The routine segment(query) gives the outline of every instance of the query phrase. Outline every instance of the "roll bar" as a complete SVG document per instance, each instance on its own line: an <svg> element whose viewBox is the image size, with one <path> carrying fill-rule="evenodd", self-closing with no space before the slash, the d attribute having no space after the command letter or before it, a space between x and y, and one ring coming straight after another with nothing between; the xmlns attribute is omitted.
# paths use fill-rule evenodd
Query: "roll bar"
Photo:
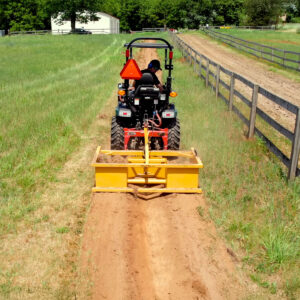
<svg viewBox="0 0 300 300"><path fill-rule="evenodd" d="M146 37L139 37L141 38L136 38L131 41L130 43L124 45L128 47L126 48L129 49L136 46L132 45L137 41L142 40L151 40L160 41L164 42L171 52L173 48L173 47L169 42L162 38ZM157 47L155 47L155 44L151 44L149 45L150 47L148 48L163 48L162 45L158 44L157 43ZM143 43L143 48L147 48L148 47L144 44Z"/></svg>
<svg viewBox="0 0 300 300"><path fill-rule="evenodd" d="M141 37L133 39L131 42L125 44L124 46L127 47L126 52L126 63L130 57L131 59L132 57L132 48L151 48L164 49L165 51L165 69L168 70L168 75L166 83L166 87L167 93L168 95L171 91L171 86L172 80L171 73L173 69L172 58L173 60L173 46L166 40L162 38L148 37ZM138 44L134 42L139 41L141 40L145 40L160 41L164 43L165 44L148 43ZM124 85L126 93L125 95L125 99L127 102L128 97L129 79L125 79L124 81ZM168 49L169 51L169 56L168 53Z"/></svg>

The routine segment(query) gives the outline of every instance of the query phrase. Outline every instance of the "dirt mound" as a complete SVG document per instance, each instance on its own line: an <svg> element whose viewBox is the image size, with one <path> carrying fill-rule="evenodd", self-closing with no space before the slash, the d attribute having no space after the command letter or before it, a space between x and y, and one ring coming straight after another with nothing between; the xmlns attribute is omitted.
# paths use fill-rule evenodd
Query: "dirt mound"
<svg viewBox="0 0 300 300"><path fill-rule="evenodd" d="M127 163L127 157L122 156L118 155L111 156L109 155L104 155L100 156L97 160L98 163Z"/></svg>

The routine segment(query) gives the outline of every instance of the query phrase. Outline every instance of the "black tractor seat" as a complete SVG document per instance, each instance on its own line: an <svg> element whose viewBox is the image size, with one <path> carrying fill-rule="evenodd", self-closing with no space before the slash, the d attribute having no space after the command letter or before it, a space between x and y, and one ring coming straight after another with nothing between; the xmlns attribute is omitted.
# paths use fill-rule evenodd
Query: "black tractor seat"
<svg viewBox="0 0 300 300"><path fill-rule="evenodd" d="M136 81L136 89L134 95L135 96L158 96L159 94L159 88L155 87L154 86L154 82L153 77L151 74L151 73L146 72L145 74L144 72L141 78L141 79Z"/></svg>

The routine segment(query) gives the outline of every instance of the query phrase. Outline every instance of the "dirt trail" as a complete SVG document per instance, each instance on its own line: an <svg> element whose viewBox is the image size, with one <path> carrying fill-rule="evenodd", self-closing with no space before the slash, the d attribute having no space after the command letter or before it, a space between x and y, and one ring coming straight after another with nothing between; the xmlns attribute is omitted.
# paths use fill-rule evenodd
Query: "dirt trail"
<svg viewBox="0 0 300 300"><path fill-rule="evenodd" d="M258 84L269 91L285 99L298 106L300 106L300 98L299 93L300 87L300 83L294 81L282 75L268 70L269 67L263 63L254 60L243 55L221 46L198 35L183 34L179 37L200 53L203 54L224 67L238 74L239 74L253 82ZM293 131L295 123L295 116L279 106L263 97L259 97L258 102L259 107L288 128ZM251 99L251 90L243 84L236 80L236 87L249 99Z"/></svg>
<svg viewBox="0 0 300 300"><path fill-rule="evenodd" d="M85 226L80 261L82 274L88 274L91 281L91 293L93 299L128 299L132 300L163 299L241 299L246 291L246 280L238 271L236 259L219 238L213 224L209 219L204 197L197 195L169 195L146 201L127 194L119 194L99 193L93 195L92 202ZM157 56L153 50L143 49L140 53L138 60L149 61ZM198 214L197 207L201 207L202 217Z"/></svg>
<svg viewBox="0 0 300 300"><path fill-rule="evenodd" d="M205 210L204 200L200 196L188 195L171 195L146 201L123 194L95 194L93 199L85 230L82 252L82 265L89 270L93 284L92 294L94 299L241 299L243 295L243 288L244 284L237 273L234 258L229 255L226 247L219 239L212 223L204 218L200 218L196 208L200 206Z"/></svg>

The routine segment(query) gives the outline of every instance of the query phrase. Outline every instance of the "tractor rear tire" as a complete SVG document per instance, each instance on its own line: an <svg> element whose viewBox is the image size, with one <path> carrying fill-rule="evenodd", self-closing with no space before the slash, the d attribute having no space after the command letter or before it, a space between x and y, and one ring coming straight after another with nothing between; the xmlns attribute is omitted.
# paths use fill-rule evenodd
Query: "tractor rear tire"
<svg viewBox="0 0 300 300"><path fill-rule="evenodd" d="M168 150L179 150L180 146L180 121L176 118L174 122L170 128L169 127L168 136Z"/></svg>
<svg viewBox="0 0 300 300"><path fill-rule="evenodd" d="M117 122L116 117L114 117L112 118L111 127L111 150L124 150L124 130Z"/></svg>

